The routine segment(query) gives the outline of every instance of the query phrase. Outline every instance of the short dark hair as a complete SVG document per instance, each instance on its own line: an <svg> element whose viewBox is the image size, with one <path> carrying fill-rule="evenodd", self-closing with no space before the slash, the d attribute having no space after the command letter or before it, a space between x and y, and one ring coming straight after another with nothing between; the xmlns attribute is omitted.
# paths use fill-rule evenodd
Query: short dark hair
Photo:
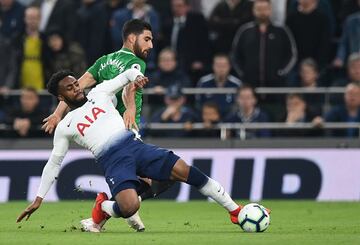
<svg viewBox="0 0 360 245"><path fill-rule="evenodd" d="M125 42L126 38L131 34L139 35L139 34L143 33L144 30L147 30L152 31L151 25L149 23L139 19L133 19L128 21L124 23L122 34L123 42Z"/></svg>
<svg viewBox="0 0 360 245"><path fill-rule="evenodd" d="M69 70L60 70L52 75L47 85L47 89L49 93L55 96L58 96L58 92L59 82L65 78L65 77L70 76L74 76L74 73Z"/></svg>

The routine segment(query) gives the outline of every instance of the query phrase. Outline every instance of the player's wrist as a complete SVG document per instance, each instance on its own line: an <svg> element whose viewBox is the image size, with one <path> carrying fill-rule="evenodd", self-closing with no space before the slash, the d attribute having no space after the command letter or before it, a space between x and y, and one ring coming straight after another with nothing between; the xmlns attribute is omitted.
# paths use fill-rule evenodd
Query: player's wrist
<svg viewBox="0 0 360 245"><path fill-rule="evenodd" d="M36 203L40 205L42 203L43 199L43 198L39 196L38 195L35 199L34 203Z"/></svg>

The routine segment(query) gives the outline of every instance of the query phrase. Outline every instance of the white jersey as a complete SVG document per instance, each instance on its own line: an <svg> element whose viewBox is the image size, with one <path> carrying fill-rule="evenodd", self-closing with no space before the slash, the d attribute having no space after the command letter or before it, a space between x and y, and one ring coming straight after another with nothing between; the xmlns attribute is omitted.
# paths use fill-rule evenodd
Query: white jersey
<svg viewBox="0 0 360 245"><path fill-rule="evenodd" d="M56 178L60 169L60 165L68 149L71 140L91 151L95 157L98 157L111 146L114 141L125 135L126 131L123 119L115 107L114 100L115 94L131 81L135 81L136 77L143 74L138 70L133 68L127 70L111 80L105 81L101 83L91 90L87 97L88 101L82 106L68 113L56 128L54 136L54 146L50 157L43 171L42 178L38 193L38 196L43 198Z"/></svg>

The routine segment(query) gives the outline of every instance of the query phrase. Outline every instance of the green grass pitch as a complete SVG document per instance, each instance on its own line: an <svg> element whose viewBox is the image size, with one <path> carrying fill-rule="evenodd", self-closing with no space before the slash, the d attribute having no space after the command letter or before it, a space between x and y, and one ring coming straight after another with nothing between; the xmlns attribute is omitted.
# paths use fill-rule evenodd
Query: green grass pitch
<svg viewBox="0 0 360 245"><path fill-rule="evenodd" d="M16 216L26 207L27 202L12 202L0 205L0 244L69 244L73 245L80 244L167 244L178 244L182 245L199 244L233 244L327 244L360 244L360 203L327 203L304 201L265 201L260 203L272 209L271 224L267 231L263 233L243 233L239 226L231 224L227 213L216 204L203 201L183 203L178 203L171 201L147 201L142 203L141 210L141 215L146 227L146 231L142 233L133 232L122 219L112 219L107 223L105 232L98 234L84 233L79 228L79 220L89 216L93 202L83 201L72 202L43 203L42 207L26 222L15 223Z"/></svg>

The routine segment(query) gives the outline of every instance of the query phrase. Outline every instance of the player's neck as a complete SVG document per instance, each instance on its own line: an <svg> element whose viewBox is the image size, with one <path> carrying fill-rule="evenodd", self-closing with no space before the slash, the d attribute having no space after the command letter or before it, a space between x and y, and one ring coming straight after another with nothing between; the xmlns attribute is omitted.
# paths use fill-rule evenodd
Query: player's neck
<svg viewBox="0 0 360 245"><path fill-rule="evenodd" d="M133 54L134 52L133 47L132 47L128 44L124 43L122 47L122 49L127 49L130 50Z"/></svg>
<svg viewBox="0 0 360 245"><path fill-rule="evenodd" d="M76 109L82 106L88 101L86 97L84 99L80 101L68 102L68 101L66 102L71 110L71 111Z"/></svg>

